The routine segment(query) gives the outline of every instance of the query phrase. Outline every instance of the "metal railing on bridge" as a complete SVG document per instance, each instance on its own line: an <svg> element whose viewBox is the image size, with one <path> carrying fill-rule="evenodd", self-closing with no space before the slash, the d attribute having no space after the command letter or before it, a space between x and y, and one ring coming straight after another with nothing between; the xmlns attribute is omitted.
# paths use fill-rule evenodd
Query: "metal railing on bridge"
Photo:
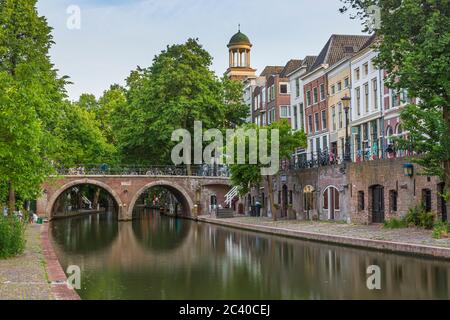
<svg viewBox="0 0 450 320"><path fill-rule="evenodd" d="M224 165L191 165L190 170L185 166L153 166L131 165L119 165L111 166L104 164L102 165L81 165L68 168L58 168L57 171L59 175L73 176L98 175L138 176L186 176L209 177L230 177L229 168Z"/></svg>

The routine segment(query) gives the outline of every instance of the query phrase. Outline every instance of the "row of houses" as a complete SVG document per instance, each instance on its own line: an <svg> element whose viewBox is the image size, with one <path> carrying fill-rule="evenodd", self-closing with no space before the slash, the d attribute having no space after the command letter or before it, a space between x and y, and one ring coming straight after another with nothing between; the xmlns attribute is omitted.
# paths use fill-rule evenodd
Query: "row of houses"
<svg viewBox="0 0 450 320"><path fill-rule="evenodd" d="M404 135L400 120L400 111L409 101L408 93L393 91L384 85L384 72L378 68L374 61L378 54L374 48L376 37L356 35L332 35L320 52L318 56L307 56L302 59L292 59L284 66L267 66L259 76L249 76L244 79L246 100L251 110L251 121L259 125L268 125L281 119L287 119L295 130L304 130L308 136L308 148L298 151L298 165L306 166L315 160L324 158L330 161L342 162L346 156L355 162L402 156L405 151L395 150L391 138ZM347 109L344 101L347 96L350 100Z"/></svg>
<svg viewBox="0 0 450 320"><path fill-rule="evenodd" d="M293 162L288 164L277 177L273 177L273 188L277 194L275 200L281 217L304 219L316 218L361 223L378 223L392 217L405 215L410 207L422 203L430 210L437 212L441 219L446 220L449 205L438 195L443 189L443 183L436 177L424 177L417 174L419 170L404 157L411 154L409 150L397 150L393 142L394 137L406 136L399 119L401 111L411 100L406 91L397 92L387 87L384 82L386 73L375 65L377 36L353 35L332 35L317 56L307 56L302 59L292 59L283 66L266 66L258 76L251 66L250 59L252 45L248 37L239 31L228 43L230 55L230 66L226 73L230 78L244 83L244 98L251 112L248 121L264 127L285 118L295 130L302 130L307 134L308 144L306 148L297 150ZM239 203L238 212L248 213L257 200L263 204L263 215L273 215L267 203L267 186L262 185L260 190L255 190ZM413 168L414 174L405 173L406 168Z"/></svg>

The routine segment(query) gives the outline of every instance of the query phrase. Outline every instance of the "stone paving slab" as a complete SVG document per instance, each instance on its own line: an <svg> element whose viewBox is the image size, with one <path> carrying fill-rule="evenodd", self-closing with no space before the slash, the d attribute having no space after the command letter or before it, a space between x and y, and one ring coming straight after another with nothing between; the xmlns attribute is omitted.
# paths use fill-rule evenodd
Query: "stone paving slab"
<svg viewBox="0 0 450 320"><path fill-rule="evenodd" d="M80 300L78 294L73 290L69 289L65 283L67 279L65 274L58 260L48 236L48 224L44 225L28 225L26 231L26 247L25 252L21 256L5 260L0 260L0 300Z"/></svg>
<svg viewBox="0 0 450 320"><path fill-rule="evenodd" d="M42 251L40 238L41 230L41 226L37 225L29 225L26 231L26 248L24 254L20 256L6 260L0 260L0 300L54 300L55 298L48 280L45 264L45 259Z"/></svg>
<svg viewBox="0 0 450 320"><path fill-rule="evenodd" d="M300 238L314 240L386 250L391 251L425 255L450 259L450 239L432 239L432 231L415 228L399 229L392 230L386 229L381 225L353 225L341 223L327 222L316 222L288 220L273 221L267 218L243 217L238 217L227 219L218 219L208 216L201 216L197 220L231 226L239 227L250 230L266 232L275 234L292 236Z"/></svg>

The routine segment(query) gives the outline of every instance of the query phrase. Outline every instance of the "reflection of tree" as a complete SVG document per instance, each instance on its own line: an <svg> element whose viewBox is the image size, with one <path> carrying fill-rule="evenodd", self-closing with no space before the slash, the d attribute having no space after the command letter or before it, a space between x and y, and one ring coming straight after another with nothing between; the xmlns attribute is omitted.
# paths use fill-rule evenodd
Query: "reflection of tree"
<svg viewBox="0 0 450 320"><path fill-rule="evenodd" d="M409 299L450 298L450 264L445 262L335 246L272 236L183 220L177 220L156 214L147 213L141 221L120 225L118 237L110 250L84 258L88 253L66 253L71 264L82 263L84 275L82 297L90 299L354 299L391 299L396 298ZM382 271L382 291L369 291L366 286L367 275L366 270L369 265L379 265Z"/></svg>
<svg viewBox="0 0 450 320"><path fill-rule="evenodd" d="M106 249L111 245L118 235L118 223L114 212L108 212L108 213L93 215L85 217L81 217L52 221L52 236L55 242L63 247L65 251L70 253L85 254L93 254L97 251Z"/></svg>
<svg viewBox="0 0 450 320"><path fill-rule="evenodd" d="M155 251L169 251L174 250L181 246L189 232L190 226L186 220L174 219L166 217L161 217L159 212L141 208L142 209L135 209L142 212L138 214L142 217L141 218L133 221L133 230L139 242L146 248Z"/></svg>

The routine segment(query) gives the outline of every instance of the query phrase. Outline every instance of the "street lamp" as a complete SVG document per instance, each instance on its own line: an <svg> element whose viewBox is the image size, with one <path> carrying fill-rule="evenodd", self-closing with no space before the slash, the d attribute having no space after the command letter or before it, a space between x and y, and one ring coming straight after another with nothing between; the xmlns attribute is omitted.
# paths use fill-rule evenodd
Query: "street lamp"
<svg viewBox="0 0 450 320"><path fill-rule="evenodd" d="M351 98L346 95L341 100L345 111L346 119L346 137L345 150L344 161L347 162L351 162L350 146L349 133L349 113L351 101Z"/></svg>

